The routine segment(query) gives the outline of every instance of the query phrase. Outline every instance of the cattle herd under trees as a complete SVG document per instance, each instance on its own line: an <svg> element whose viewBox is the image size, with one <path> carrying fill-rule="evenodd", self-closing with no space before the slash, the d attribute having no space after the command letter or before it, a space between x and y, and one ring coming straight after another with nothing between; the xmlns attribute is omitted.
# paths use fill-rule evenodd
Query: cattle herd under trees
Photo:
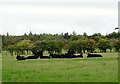
<svg viewBox="0 0 120 84"><path fill-rule="evenodd" d="M19 60L33 59L36 59L41 58L39 59L46 58L76 58L80 57L83 58L83 54L82 53L79 55L74 55L74 51L70 50L66 53L64 54L52 54L52 53L48 55L50 56L43 56L43 51L34 52L34 56L28 56L28 57L17 55L16 59ZM102 55L98 54L91 54L89 52L87 57L102 57Z"/></svg>
<svg viewBox="0 0 120 84"><path fill-rule="evenodd" d="M23 60L30 59L47 58L69 58L84 57L82 53L103 53L110 52L108 53L115 52L119 52L120 50L120 40L118 34L119 33L113 32L112 33L105 35L101 35L100 33L96 33L92 35L87 35L87 33L83 33L83 35L74 33L72 34L67 33L55 34L45 34L47 33L39 34L32 34L32 32L29 32L31 33L27 35L26 33L23 35L17 36L9 35L7 32L7 35L0 35L1 38L2 36L2 46L0 49L0 51L7 51L6 54L10 53L11 56L17 55L16 59ZM88 57L101 57L100 55L96 54L88 54L87 58ZM47 52L46 51L48 52L49 56L43 56L43 52ZM33 54L33 56L27 56L29 57L23 56L19 56L22 55L31 55L29 54ZM64 52L63 51L67 52L64 54L63 54ZM79 55L74 55L76 54L81 54Z"/></svg>

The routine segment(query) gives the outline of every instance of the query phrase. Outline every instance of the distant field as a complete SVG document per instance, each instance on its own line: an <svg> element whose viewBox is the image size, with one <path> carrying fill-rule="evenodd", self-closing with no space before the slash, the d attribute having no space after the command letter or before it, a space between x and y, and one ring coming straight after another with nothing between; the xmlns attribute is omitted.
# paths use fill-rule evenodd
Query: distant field
<svg viewBox="0 0 120 84"><path fill-rule="evenodd" d="M2 60L2 81L5 82L117 82L118 80L118 58L117 60L118 54L116 53L103 53L103 58L87 58L84 56L86 58L77 58L59 59L56 58L52 59L38 59L21 61L17 61L15 58L15 56L11 56L5 55L3 53Z"/></svg>

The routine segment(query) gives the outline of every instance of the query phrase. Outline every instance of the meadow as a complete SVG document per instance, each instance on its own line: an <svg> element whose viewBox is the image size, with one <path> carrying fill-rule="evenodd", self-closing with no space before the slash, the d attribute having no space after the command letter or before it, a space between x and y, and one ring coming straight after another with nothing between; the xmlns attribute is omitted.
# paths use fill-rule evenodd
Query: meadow
<svg viewBox="0 0 120 84"><path fill-rule="evenodd" d="M100 58L86 58L86 55L84 55L84 58L63 58L59 59L55 58L49 59L34 59L22 61L18 61L14 58L17 56L12 56L3 54L2 57L2 82L118 82L118 54L116 53L99 53L104 57Z"/></svg>

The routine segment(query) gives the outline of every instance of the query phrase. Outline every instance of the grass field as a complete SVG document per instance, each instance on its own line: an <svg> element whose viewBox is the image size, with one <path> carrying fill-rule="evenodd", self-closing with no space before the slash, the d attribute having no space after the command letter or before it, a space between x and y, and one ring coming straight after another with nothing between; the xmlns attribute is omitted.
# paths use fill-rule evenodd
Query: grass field
<svg viewBox="0 0 120 84"><path fill-rule="evenodd" d="M118 82L118 58L117 60L118 54L116 53L102 53L103 57L101 58L85 58L87 57L81 58L77 58L59 59L56 58L52 59L38 59L21 61L17 61L15 58L15 56L11 56L5 55L3 53L2 60L2 81L5 82Z"/></svg>

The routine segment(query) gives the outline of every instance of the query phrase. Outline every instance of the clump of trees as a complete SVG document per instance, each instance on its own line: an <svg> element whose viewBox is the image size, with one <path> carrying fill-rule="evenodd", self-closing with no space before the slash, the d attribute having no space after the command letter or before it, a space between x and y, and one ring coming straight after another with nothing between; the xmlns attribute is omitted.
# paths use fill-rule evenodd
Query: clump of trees
<svg viewBox="0 0 120 84"><path fill-rule="evenodd" d="M92 52L90 53L97 52L107 52L108 49L111 52L118 52L120 49L120 40L118 34L119 33L114 32L107 35L101 35L100 33L96 33L92 35L87 35L87 33L83 33L83 35L77 35L74 31L73 34L66 33L58 34L32 34L32 32L30 32L27 36L26 32L25 34L20 36L16 36L10 35L7 33L7 35L1 35L2 39L2 50L4 51L8 51L12 54L11 55L17 54L15 55L23 54L27 53L28 54L32 52L33 53L39 51L48 51L49 54L54 54L52 53L58 54L62 53L62 50L66 51L73 50L75 54L76 53L81 53Z"/></svg>

